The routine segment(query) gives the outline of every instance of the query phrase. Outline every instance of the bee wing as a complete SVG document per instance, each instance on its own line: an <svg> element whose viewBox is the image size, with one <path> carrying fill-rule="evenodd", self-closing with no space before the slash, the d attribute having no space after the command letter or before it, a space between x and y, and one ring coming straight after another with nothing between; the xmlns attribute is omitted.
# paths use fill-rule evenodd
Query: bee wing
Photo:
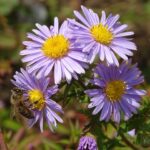
<svg viewBox="0 0 150 150"><path fill-rule="evenodd" d="M16 110L15 106L11 106L10 118L13 119L17 118L16 117Z"/></svg>
<svg viewBox="0 0 150 150"><path fill-rule="evenodd" d="M15 99L15 95L13 93L10 98L10 102L13 106L14 105L16 100Z"/></svg>

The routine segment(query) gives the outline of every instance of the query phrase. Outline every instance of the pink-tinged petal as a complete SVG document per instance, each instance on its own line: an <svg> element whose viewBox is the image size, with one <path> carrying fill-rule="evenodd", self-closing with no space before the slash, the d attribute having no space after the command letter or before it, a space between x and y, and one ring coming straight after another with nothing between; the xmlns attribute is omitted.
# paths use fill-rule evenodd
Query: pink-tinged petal
<svg viewBox="0 0 150 150"><path fill-rule="evenodd" d="M34 119L31 119L31 121L29 125L29 129L30 128L39 120L40 115L38 114L37 113ZM29 122L28 121L28 123L29 123Z"/></svg>
<svg viewBox="0 0 150 150"><path fill-rule="evenodd" d="M39 54L26 55L26 56L22 58L22 62L25 62L23 63L31 61L39 57L41 57L42 59L42 57L41 53L37 53Z"/></svg>
<svg viewBox="0 0 150 150"><path fill-rule="evenodd" d="M104 61L105 55L104 50L104 46L101 44L99 44L100 46L99 56L101 61Z"/></svg>
<svg viewBox="0 0 150 150"><path fill-rule="evenodd" d="M68 62L64 59L61 59L61 62L64 66L69 72L74 73L74 70L69 63L66 63Z"/></svg>
<svg viewBox="0 0 150 150"><path fill-rule="evenodd" d="M40 31L36 29L31 30L37 35L45 40L46 38L47 40L47 36L46 36Z"/></svg>
<svg viewBox="0 0 150 150"><path fill-rule="evenodd" d="M93 20L93 24L96 25L100 23L100 22L99 18L97 14L92 11L94 10L89 9L91 15Z"/></svg>
<svg viewBox="0 0 150 150"><path fill-rule="evenodd" d="M133 56L133 52L128 49L122 48L119 49L121 50L123 54L130 56ZM119 48L119 47L118 46L118 48Z"/></svg>
<svg viewBox="0 0 150 150"><path fill-rule="evenodd" d="M57 103L54 101L50 99L49 98L46 102L46 103L48 106L49 107L54 109L52 110L58 111L58 112L63 114L64 113L61 106ZM58 90L58 88L56 92L55 91L51 91L52 93L52 95L56 93Z"/></svg>
<svg viewBox="0 0 150 150"><path fill-rule="evenodd" d="M100 112L103 107L105 103L104 100L103 102L96 106L97 107L93 110L92 114L95 115Z"/></svg>
<svg viewBox="0 0 150 150"><path fill-rule="evenodd" d="M36 58L35 59L30 61L31 62L28 62L26 66L28 67L32 65L37 62L42 61L46 58L43 56L42 58L41 56Z"/></svg>
<svg viewBox="0 0 150 150"><path fill-rule="evenodd" d="M128 60L128 57L122 53L120 49L119 48L115 46L111 46L112 50L119 55L119 56L125 60Z"/></svg>
<svg viewBox="0 0 150 150"><path fill-rule="evenodd" d="M123 25L122 25L116 28L116 30L115 28L113 32L114 34L114 35L120 32L123 32L125 30L127 30L125 29L129 26L125 24Z"/></svg>
<svg viewBox="0 0 150 150"><path fill-rule="evenodd" d="M28 47L32 47L30 48L34 47L35 48L40 48L41 46L41 44L39 43L34 42L30 41L24 41L23 44L24 45Z"/></svg>
<svg viewBox="0 0 150 150"><path fill-rule="evenodd" d="M145 94L148 93L144 90L134 90L136 94L140 95L141 96L147 95Z"/></svg>
<svg viewBox="0 0 150 150"><path fill-rule="evenodd" d="M103 10L102 13L102 14L100 22L104 25L105 25L106 21L106 14Z"/></svg>
<svg viewBox="0 0 150 150"><path fill-rule="evenodd" d="M74 68L75 72L80 73L78 74L85 73L85 71L81 66L79 63L68 57L65 58L65 59L68 63L69 64L73 67L71 68Z"/></svg>
<svg viewBox="0 0 150 150"><path fill-rule="evenodd" d="M108 112L106 118L105 119L107 123L112 116L113 111L113 107L112 104L110 104Z"/></svg>
<svg viewBox="0 0 150 150"><path fill-rule="evenodd" d="M70 31L71 34L75 32L77 34L73 36L78 37L86 36L84 37L89 38L91 37L91 33L86 31L87 30L77 30L75 31L74 30Z"/></svg>
<svg viewBox="0 0 150 150"><path fill-rule="evenodd" d="M41 43L39 44L43 44L45 41L39 37L31 33L28 33L27 36L29 38L36 42Z"/></svg>
<svg viewBox="0 0 150 150"><path fill-rule="evenodd" d="M56 127L57 125L57 123L51 112L51 109L48 107L46 107L46 114L47 120L49 123L49 125L52 125Z"/></svg>
<svg viewBox="0 0 150 150"><path fill-rule="evenodd" d="M40 129L42 133L43 131L43 112L41 112L40 119L39 118Z"/></svg>
<svg viewBox="0 0 150 150"><path fill-rule="evenodd" d="M80 27L86 30L88 30L90 29L85 26L77 22L73 19L68 19L68 20L70 23Z"/></svg>
<svg viewBox="0 0 150 150"><path fill-rule="evenodd" d="M127 36L134 35L134 32L121 32L123 33L119 33L114 36L115 37L122 37Z"/></svg>
<svg viewBox="0 0 150 150"><path fill-rule="evenodd" d="M121 39L116 40L118 39L114 39L112 42L112 44L118 46L129 49L133 50L137 50L137 48L135 44L134 43L122 38L123 39L119 38Z"/></svg>
<svg viewBox="0 0 150 150"><path fill-rule="evenodd" d="M86 46L84 47L82 51L85 52L90 52L93 47L94 46L96 42L94 41L92 42Z"/></svg>
<svg viewBox="0 0 150 150"><path fill-rule="evenodd" d="M57 35L58 34L59 26L58 18L56 16L54 19L54 25L53 29L55 34Z"/></svg>
<svg viewBox="0 0 150 150"><path fill-rule="evenodd" d="M77 61L87 62L87 56L84 54L80 52L74 51L72 51L68 53L68 57L69 56L74 59L79 60Z"/></svg>
<svg viewBox="0 0 150 150"><path fill-rule="evenodd" d="M84 38L86 37L80 37L76 40L77 44L78 42L82 47L94 41L92 37Z"/></svg>
<svg viewBox="0 0 150 150"><path fill-rule="evenodd" d="M90 17L90 23L91 21L92 25L96 25L96 22L94 17L95 17L93 12L90 8L89 10L89 15L90 13L89 19Z"/></svg>
<svg viewBox="0 0 150 150"><path fill-rule="evenodd" d="M119 64L118 60L112 51L110 51L114 64L116 64L116 66L119 66Z"/></svg>
<svg viewBox="0 0 150 150"><path fill-rule="evenodd" d="M91 26L92 26L91 17L89 10L85 7L83 6L81 6L81 10L82 8L83 13L85 16L87 20L90 25Z"/></svg>
<svg viewBox="0 0 150 150"><path fill-rule="evenodd" d="M114 103L113 108L113 118L115 122L119 123L120 121L120 111L119 113L120 109L120 108L118 104L116 103Z"/></svg>
<svg viewBox="0 0 150 150"><path fill-rule="evenodd" d="M118 20L119 19L119 15L115 15L117 16L114 16L110 23L109 22L108 29L111 29Z"/></svg>
<svg viewBox="0 0 150 150"><path fill-rule="evenodd" d="M135 135L135 129L133 129L127 132L130 136L134 137Z"/></svg>
<svg viewBox="0 0 150 150"><path fill-rule="evenodd" d="M131 103L134 107L139 108L140 106L140 104L134 100L133 99Z"/></svg>
<svg viewBox="0 0 150 150"><path fill-rule="evenodd" d="M38 79L44 76L45 70L46 72L49 64L47 64L47 65L43 67L38 70L36 70L36 76Z"/></svg>
<svg viewBox="0 0 150 150"><path fill-rule="evenodd" d="M75 16L84 24L89 27L90 27L89 22L88 24L87 20L85 20L83 16L77 11L74 11Z"/></svg>
<svg viewBox="0 0 150 150"><path fill-rule="evenodd" d="M113 60L110 52L111 51L109 47L105 46L102 48L104 48L105 56L107 60L110 64L113 64Z"/></svg>
<svg viewBox="0 0 150 150"><path fill-rule="evenodd" d="M20 73L17 74L17 72L15 76L14 74L14 78L16 81L17 82L21 84L22 83L23 84L27 84L28 83L27 87L28 85L28 89L29 87L31 90L34 85L33 81L31 81L31 79L27 76L29 75L25 75ZM24 71L22 68L21 71L22 72L24 73ZM25 79L25 77L26 77L26 78Z"/></svg>
<svg viewBox="0 0 150 150"><path fill-rule="evenodd" d="M48 64L49 60L48 58L44 59L42 61L38 62L33 65L31 65L33 66L28 69L29 73L30 73Z"/></svg>
<svg viewBox="0 0 150 150"><path fill-rule="evenodd" d="M37 53L35 54L40 53L41 53L41 50L39 49L24 49L26 50L21 50L19 54L22 55L34 54Z"/></svg>
<svg viewBox="0 0 150 150"><path fill-rule="evenodd" d="M101 94L103 93L99 91L101 90L96 89L92 89L90 90L86 90L85 93L91 97L93 97L97 95Z"/></svg>
<svg viewBox="0 0 150 150"><path fill-rule="evenodd" d="M67 25L68 27L68 21L64 21L60 27L59 32L59 34L61 34L65 36Z"/></svg>
<svg viewBox="0 0 150 150"><path fill-rule="evenodd" d="M72 78L71 74L64 66L63 64L62 66L61 66L65 77L68 83L70 83L70 82Z"/></svg>
<svg viewBox="0 0 150 150"><path fill-rule="evenodd" d="M100 121L105 120L106 119L108 114L109 114L109 111L111 106L110 102L106 100L106 101L102 110L100 117Z"/></svg>
<svg viewBox="0 0 150 150"><path fill-rule="evenodd" d="M96 48L93 48L93 49L90 53L88 58L89 60L90 65L92 62L93 64L93 62L95 58L98 53L99 50L97 46Z"/></svg>
<svg viewBox="0 0 150 150"><path fill-rule="evenodd" d="M61 123L63 123L63 121L52 109L54 108L47 107L47 108L52 115L53 117L54 118Z"/></svg>
<svg viewBox="0 0 150 150"><path fill-rule="evenodd" d="M51 71L54 66L54 62L55 63L53 60L52 62L49 62L48 66L47 64L47 68L44 72L44 76L48 76L49 75Z"/></svg>
<svg viewBox="0 0 150 150"><path fill-rule="evenodd" d="M95 79L91 80L91 84L92 83L100 87L105 87L106 85L106 83L102 80L97 79L99 78L93 78Z"/></svg>
<svg viewBox="0 0 150 150"><path fill-rule="evenodd" d="M36 24L37 28L47 37L51 37L51 33L49 29L46 25L41 25L37 23Z"/></svg>
<svg viewBox="0 0 150 150"><path fill-rule="evenodd" d="M62 76L62 72L61 65L59 60L58 59L55 63L54 70L54 76L55 84L59 84L61 80Z"/></svg>
<svg viewBox="0 0 150 150"><path fill-rule="evenodd" d="M104 101L105 96L103 95L98 96L100 95L96 96L90 99L92 100L90 100L91 102L88 106L88 108L92 108L99 105L100 104Z"/></svg>

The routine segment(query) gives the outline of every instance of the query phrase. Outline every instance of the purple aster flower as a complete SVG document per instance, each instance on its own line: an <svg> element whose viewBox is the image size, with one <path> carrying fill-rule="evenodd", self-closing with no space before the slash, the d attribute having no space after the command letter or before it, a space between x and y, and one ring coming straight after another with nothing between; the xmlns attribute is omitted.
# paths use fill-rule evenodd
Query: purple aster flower
<svg viewBox="0 0 150 150"><path fill-rule="evenodd" d="M136 46L135 45L131 40L125 37L128 36L135 34L132 32L126 32L127 26L126 24L121 25L118 21L119 17L119 15L114 16L111 14L107 17L106 18L106 14L103 10L101 18L95 13L90 9L85 8L87 7L81 6L84 16L81 15L78 11L74 11L75 16L77 17L80 22L77 22L77 21L73 19L69 19L69 26L71 30L70 35L75 38L78 44L83 45L83 52L85 52L89 54L89 62L92 63L97 54L102 62L103 61L105 60L110 64L114 64L119 65L118 61L115 54L116 54L125 60L129 59L128 58L127 56L132 56L133 54L132 50L136 50Z"/></svg>
<svg viewBox="0 0 150 150"><path fill-rule="evenodd" d="M79 144L77 150L98 150L97 144L95 138L91 136L84 136L80 138Z"/></svg>
<svg viewBox="0 0 150 150"><path fill-rule="evenodd" d="M24 55L22 62L28 63L27 64L28 70L31 74L32 72L36 73L39 79L42 75L46 76L50 75L49 74L54 72L54 78L55 84L58 84L62 81L60 80L65 78L68 82L69 83L73 76L76 80L77 78L77 74L85 73L84 67L86 67L85 61L86 62L87 62L85 54L83 53L79 47L75 45L74 40L69 37L69 34L67 34L68 30L68 22L66 21L63 22L59 30L59 24L57 16L54 20L54 25L49 28L45 25L36 24L37 29L35 29L31 30L35 33L28 33L27 37L31 40L29 41L24 41L23 43L26 47L26 49L21 51L19 55Z"/></svg>
<svg viewBox="0 0 150 150"><path fill-rule="evenodd" d="M95 72L95 76L93 80L91 80L92 84L96 85L97 87L96 89L92 89L84 91L91 97L91 102L88 106L88 108L94 108L92 115L93 114L94 115L100 112L100 121L103 120L107 121L111 118L116 122L120 123L120 113L123 112L125 116L124 120L125 119L129 119L132 115L132 114L137 112L137 108L140 106L139 102L141 98L141 96L145 95L145 91L144 90L136 89L136 86L143 82L145 78L141 75L141 71L137 68L137 64L131 66L131 61L127 61L129 62L124 62L119 66L118 67L114 65L106 66L102 64L99 64L96 68L94 72Z"/></svg>
<svg viewBox="0 0 150 150"><path fill-rule="evenodd" d="M14 76L14 80L11 80L12 83L17 87L23 91L23 101L24 105L29 108L30 111L34 114L34 118L33 119L29 119L28 122L29 127L32 127L35 123L39 122L40 130L43 131L43 122L44 118L45 118L51 130L53 130L53 126L56 127L57 125L56 121L63 123L63 121L58 115L56 112L63 113L62 108L62 107L50 98L50 97L58 91L58 89L57 85L50 87L48 86L50 82L49 83L50 79L48 78L43 77L39 79L38 79L27 71L23 69L21 69L21 72L16 72L16 74Z"/></svg>

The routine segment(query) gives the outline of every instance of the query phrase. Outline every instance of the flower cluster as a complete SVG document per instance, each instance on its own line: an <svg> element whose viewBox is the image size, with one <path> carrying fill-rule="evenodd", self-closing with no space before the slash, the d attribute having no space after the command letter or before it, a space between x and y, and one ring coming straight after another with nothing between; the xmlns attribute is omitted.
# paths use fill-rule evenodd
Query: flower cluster
<svg viewBox="0 0 150 150"><path fill-rule="evenodd" d="M29 110L33 113L34 118L28 120L28 124L30 127L39 122L40 129L43 131L43 123L45 118L51 130L57 126L56 120L57 121L62 123L63 121L58 114L62 114L63 112L62 107L50 98L53 94L57 93L59 85L62 81L67 81L68 84L74 79L78 80L80 74L84 74L89 65L94 62L95 58L98 56L100 61L95 69L93 69L93 78L89 81L96 87L92 89L85 89L85 93L91 98L88 108L93 109L92 115L100 114L100 121L104 120L108 122L111 118L115 122L119 123L122 118L121 113L123 112L125 120L129 118L135 113L137 113L137 109L140 105L141 96L145 94L145 90L140 90L135 87L144 81L144 79L136 65L132 65L128 57L133 55L133 51L137 50L136 46L131 38L127 38L135 33L131 31L126 31L128 25L119 23L119 15L114 15L110 14L107 18L105 13L103 10L101 17L92 10L82 6L81 7L83 14L76 11L73 12L78 20L72 19L68 19L59 26L59 22L57 17L54 18L54 24L49 27L45 25L36 24L36 29L31 30L34 32L27 34L28 40L23 42L25 49L20 51L20 55L22 55L22 62L26 64L26 69L21 69L21 72L16 72L12 81L15 86L23 91L23 96L22 103L27 106ZM97 145L94 138L89 137L84 137L80 139L79 150L89 149L90 150L97 150ZM124 61L119 65L118 57L122 58Z"/></svg>
<svg viewBox="0 0 150 150"><path fill-rule="evenodd" d="M29 71L22 69L21 68L21 72L16 72L15 76L14 74L14 79L16 80L11 80L14 85L20 89L23 90L23 104L24 102L27 106L29 108L32 103L31 111L33 112L33 113L35 117L34 118L29 120L28 122L28 126L31 127L37 122L39 121L40 130L43 131L43 121L44 115L51 130L53 130L53 128L52 127L57 125L56 121L58 121L62 123L63 121L56 113L56 112L63 113L62 107L50 98L50 97L58 91L58 86L56 85L49 87L49 84L50 80L51 79L42 77L43 78L38 79L33 75L27 72Z"/></svg>

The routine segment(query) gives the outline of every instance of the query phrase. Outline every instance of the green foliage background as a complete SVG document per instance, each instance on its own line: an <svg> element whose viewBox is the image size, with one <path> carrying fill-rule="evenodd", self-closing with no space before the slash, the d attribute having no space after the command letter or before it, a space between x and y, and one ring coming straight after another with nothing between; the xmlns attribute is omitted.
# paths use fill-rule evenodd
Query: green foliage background
<svg viewBox="0 0 150 150"><path fill-rule="evenodd" d="M100 150L149 150L150 148L150 92L149 84L150 80L150 4L150 0L0 0L0 127L2 131L4 140L9 150L75 150L80 136L83 134L83 129L90 131L96 136ZM19 69L23 65L20 60L19 51L24 48L21 42L26 39L26 33L31 31L32 28L35 28L35 23L45 24L49 25L53 23L53 17L58 16L61 22L67 18L73 18L73 10L79 10L81 4L82 4L93 9L100 14L101 10L105 10L107 14L112 13L114 14L119 13L121 17L121 21L129 25L129 30L133 30L135 33L134 40L138 47L138 51L134 55L133 62L138 62L140 68L143 72L146 81L145 82L144 87L148 92L147 96L142 101L142 106L139 111L139 114L135 115L127 122L121 122L120 126L116 125L111 122L109 123L99 122L97 116L91 118L90 113L86 108L89 99L83 94L83 90L86 88L77 81L73 81L72 85L62 85L61 92L54 98L58 101L63 100L62 104L65 112L63 117L64 121L64 125L59 125L55 132L56 133L51 133L46 124L44 133L40 133L38 127L31 129L26 129L19 123L14 120L10 119L11 110L9 98L10 98L10 91L12 87L10 80L15 71ZM132 129L136 129L136 133L135 137L131 137L126 133ZM81 81L85 81L86 76L81 77ZM90 125L89 122L92 122L92 129ZM0 145L3 143L0 140Z"/></svg>

